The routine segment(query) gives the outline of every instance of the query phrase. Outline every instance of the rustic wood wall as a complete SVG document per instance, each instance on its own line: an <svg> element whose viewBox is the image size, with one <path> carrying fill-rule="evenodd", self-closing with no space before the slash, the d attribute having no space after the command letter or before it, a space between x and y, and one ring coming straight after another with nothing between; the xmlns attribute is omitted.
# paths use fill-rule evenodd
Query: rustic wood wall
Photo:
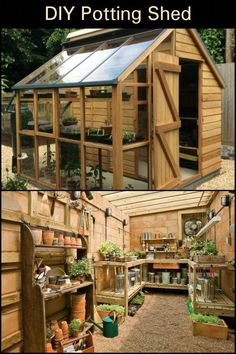
<svg viewBox="0 0 236 354"><path fill-rule="evenodd" d="M54 215L50 221L47 217L39 216L42 193L38 192L2 192L2 193L2 285L2 350L5 352L19 352L23 350L22 316L21 307L21 275L20 252L20 218L37 223L42 226L50 226L66 231L76 230L80 219L80 211L66 207L64 199L56 202ZM105 239L105 219L103 210L108 207L112 208L113 214L117 219L110 217L107 218L107 238L122 247L123 245L123 229L122 224L119 219L123 220L126 216L97 193L93 192L94 198L90 203L83 201L84 205L91 210L96 218L93 235L90 236L89 244L90 258L93 254L97 260L100 257L97 251L101 244ZM51 306L49 301L47 305L47 318L63 310L65 305L65 297L63 296ZM62 265L62 255L58 251L56 258L52 260L47 259L51 266ZM129 249L129 225L125 227L124 240L126 249ZM60 192L66 195L66 192ZM35 202L38 197L38 203Z"/></svg>
<svg viewBox="0 0 236 354"><path fill-rule="evenodd" d="M187 29L176 29L176 55L184 59L190 59L202 62L202 73L199 81L201 96L200 105L201 113L201 117L199 117L199 127L201 136L200 147L200 170L203 176L220 169L221 165L221 118L222 114L221 97L222 90L218 83L209 66L206 62Z"/></svg>
<svg viewBox="0 0 236 354"><path fill-rule="evenodd" d="M232 234L232 245L227 244L227 238L229 235L229 228L230 214L231 216L231 223L234 224L235 216L235 203L233 199L230 208L226 207L219 212L219 216L221 217L221 221L213 228L209 234L210 238L216 241L217 249L220 253L222 253L226 256L226 260L230 261L235 258L235 234ZM234 270L224 270L222 278L222 287L224 291L231 300L235 301L235 296L231 289L235 287L235 280L234 282L235 274ZM229 193L222 191L217 194L209 209L215 209L216 213L221 207L221 196ZM233 195L231 192L231 198Z"/></svg>

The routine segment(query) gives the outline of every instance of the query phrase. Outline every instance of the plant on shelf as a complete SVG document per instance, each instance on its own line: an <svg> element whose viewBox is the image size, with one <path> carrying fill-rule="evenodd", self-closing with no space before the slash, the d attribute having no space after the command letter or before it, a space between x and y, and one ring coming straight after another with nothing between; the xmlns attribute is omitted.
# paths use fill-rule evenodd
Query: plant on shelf
<svg viewBox="0 0 236 354"><path fill-rule="evenodd" d="M192 321L192 325L193 335L196 336L202 336L215 338L220 339L224 339L226 340L228 336L228 327L226 323L221 319L217 316L212 315L208 315L198 314L192 313L190 317Z"/></svg>
<svg viewBox="0 0 236 354"><path fill-rule="evenodd" d="M117 245L110 241L106 241L101 244L99 251L105 259L106 260L113 259L115 257L120 257L121 255L121 250Z"/></svg>
<svg viewBox="0 0 236 354"><path fill-rule="evenodd" d="M69 273L70 277L76 279L74 278L81 280L79 281L84 281L84 280L90 273L90 265L89 260L85 257L82 258L82 259L76 262L72 263L69 267Z"/></svg>
<svg viewBox="0 0 236 354"><path fill-rule="evenodd" d="M92 189L95 190L99 189L101 186L100 187L101 180L105 180L106 178L103 176L101 176L102 172L99 165L94 165L96 166L90 166L90 171L86 173L87 178L92 178L93 182L93 186Z"/></svg>
<svg viewBox="0 0 236 354"><path fill-rule="evenodd" d="M138 259L145 259L146 257L146 252L141 250L140 251L136 251L136 255L138 256Z"/></svg>
<svg viewBox="0 0 236 354"><path fill-rule="evenodd" d="M76 117L72 116L69 116L65 117L62 121L63 125L66 126L77 124L78 121Z"/></svg>
<svg viewBox="0 0 236 354"><path fill-rule="evenodd" d="M123 142L124 144L128 144L136 141L136 134L135 132L131 132L126 129L124 129L123 134Z"/></svg>
<svg viewBox="0 0 236 354"><path fill-rule="evenodd" d="M190 257L193 258L193 256L202 255L215 255L217 254L216 245L214 241L205 239L207 240L202 241L195 238L192 238L192 242L190 246L189 245L190 253Z"/></svg>
<svg viewBox="0 0 236 354"><path fill-rule="evenodd" d="M42 159L42 164L45 165L44 170L45 177L55 177L56 163L56 157L55 159L56 154L53 150L52 152L49 148L49 151L46 151L43 156L44 156L43 161ZM54 180L51 181L54 182Z"/></svg>
<svg viewBox="0 0 236 354"><path fill-rule="evenodd" d="M80 320L78 319L74 319L70 322L69 327L69 331L71 336L73 337L77 337L79 335L81 328L81 324L82 324Z"/></svg>
<svg viewBox="0 0 236 354"><path fill-rule="evenodd" d="M134 305L142 305L144 301L145 297L145 294L143 292L139 292L131 301L131 304Z"/></svg>
<svg viewBox="0 0 236 354"><path fill-rule="evenodd" d="M125 252L124 257L125 255L125 261L133 261L137 259L137 255L136 251L134 251L130 250L130 251Z"/></svg>
<svg viewBox="0 0 236 354"><path fill-rule="evenodd" d="M124 306L119 305L105 304L99 304L101 305L97 305L97 310L100 311L113 311L122 316L124 316L125 310Z"/></svg>
<svg viewBox="0 0 236 354"><path fill-rule="evenodd" d="M135 251L130 250L130 251L125 252L125 256L137 256L137 252Z"/></svg>
<svg viewBox="0 0 236 354"><path fill-rule="evenodd" d="M6 168L7 175L5 184L3 181L1 184L1 189L4 190L27 190L28 182L28 181L21 178L14 172L14 176L13 177L9 177L9 170L10 169Z"/></svg>

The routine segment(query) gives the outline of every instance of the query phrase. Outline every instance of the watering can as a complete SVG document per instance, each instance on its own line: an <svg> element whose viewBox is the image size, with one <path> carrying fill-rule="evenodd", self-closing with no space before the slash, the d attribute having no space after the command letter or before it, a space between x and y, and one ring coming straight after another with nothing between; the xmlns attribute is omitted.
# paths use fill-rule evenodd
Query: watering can
<svg viewBox="0 0 236 354"><path fill-rule="evenodd" d="M103 326L99 325L98 323L91 319L90 318L90 322L91 322L95 325L103 332L103 336L107 337L108 338L112 338L118 336L118 323L116 314L112 314L114 315L110 315L103 318Z"/></svg>

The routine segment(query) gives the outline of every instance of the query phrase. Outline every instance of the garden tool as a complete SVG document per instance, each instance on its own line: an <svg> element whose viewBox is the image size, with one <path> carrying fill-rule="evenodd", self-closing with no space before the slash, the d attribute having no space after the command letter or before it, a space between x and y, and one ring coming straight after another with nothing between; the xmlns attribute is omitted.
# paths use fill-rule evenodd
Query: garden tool
<svg viewBox="0 0 236 354"><path fill-rule="evenodd" d="M49 217L50 215L50 210L48 197L47 192L44 192L42 199L41 206L39 211L39 215L40 213L41 215Z"/></svg>
<svg viewBox="0 0 236 354"><path fill-rule="evenodd" d="M118 324L117 315L115 311L112 311L109 315L103 318L103 326L99 325L98 323L91 319L90 318L90 322L91 322L103 332L103 336L107 337L108 338L112 338L118 336Z"/></svg>

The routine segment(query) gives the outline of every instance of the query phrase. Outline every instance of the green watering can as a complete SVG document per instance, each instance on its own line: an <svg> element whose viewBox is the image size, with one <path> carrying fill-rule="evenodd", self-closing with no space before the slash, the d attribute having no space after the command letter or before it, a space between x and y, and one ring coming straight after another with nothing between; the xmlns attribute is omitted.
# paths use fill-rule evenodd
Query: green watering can
<svg viewBox="0 0 236 354"><path fill-rule="evenodd" d="M110 315L103 318L103 327L101 326L93 320L91 319L89 320L95 325L102 331L104 336L108 338L112 338L118 336L118 323L116 314L114 314L110 316Z"/></svg>

